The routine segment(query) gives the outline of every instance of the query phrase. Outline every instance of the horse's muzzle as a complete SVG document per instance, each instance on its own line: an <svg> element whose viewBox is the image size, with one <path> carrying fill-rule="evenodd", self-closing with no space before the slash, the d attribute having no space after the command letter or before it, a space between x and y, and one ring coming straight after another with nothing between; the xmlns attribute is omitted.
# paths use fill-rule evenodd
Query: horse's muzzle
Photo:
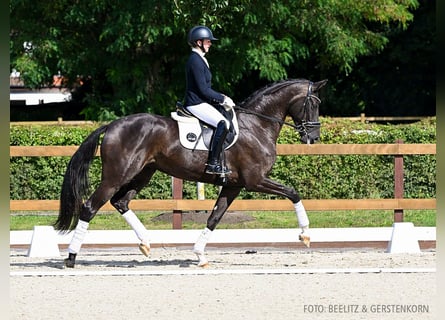
<svg viewBox="0 0 445 320"><path fill-rule="evenodd" d="M321 126L320 122L303 122L298 126L298 130L300 134L300 141L303 143L308 144L312 144L317 142L320 138L320 126Z"/></svg>
<svg viewBox="0 0 445 320"><path fill-rule="evenodd" d="M318 136L304 135L300 137L300 141L305 144L312 144L317 143L320 139L320 137Z"/></svg>

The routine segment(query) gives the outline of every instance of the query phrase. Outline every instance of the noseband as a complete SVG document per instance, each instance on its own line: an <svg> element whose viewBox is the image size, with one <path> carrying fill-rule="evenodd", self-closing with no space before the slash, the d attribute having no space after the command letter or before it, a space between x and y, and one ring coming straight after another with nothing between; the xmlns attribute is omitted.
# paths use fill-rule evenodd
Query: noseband
<svg viewBox="0 0 445 320"><path fill-rule="evenodd" d="M308 132L315 128L317 128L321 126L320 122L311 121L303 120L299 124L295 125L277 118L264 115L239 106L235 106L234 108L242 112L255 115L273 122L277 122L283 125L287 125L295 129L302 135L308 135ZM314 98L318 103L322 103L320 99L312 93L313 82L309 81L308 90L303 105L304 113L307 117L309 109L308 108L312 108L314 104Z"/></svg>

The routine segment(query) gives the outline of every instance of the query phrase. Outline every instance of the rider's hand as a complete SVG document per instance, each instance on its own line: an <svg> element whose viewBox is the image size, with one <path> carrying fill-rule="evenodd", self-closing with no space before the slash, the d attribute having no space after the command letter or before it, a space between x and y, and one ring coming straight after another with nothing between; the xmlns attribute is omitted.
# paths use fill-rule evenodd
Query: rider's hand
<svg viewBox="0 0 445 320"><path fill-rule="evenodd" d="M230 111L234 106L235 108L235 104L231 98L227 96L224 96L224 100L222 104L224 108L228 111Z"/></svg>

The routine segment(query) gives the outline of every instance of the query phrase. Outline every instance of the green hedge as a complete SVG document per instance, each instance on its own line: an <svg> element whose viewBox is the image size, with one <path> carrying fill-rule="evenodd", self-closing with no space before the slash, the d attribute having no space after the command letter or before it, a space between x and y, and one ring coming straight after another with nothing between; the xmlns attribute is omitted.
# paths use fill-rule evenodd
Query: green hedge
<svg viewBox="0 0 445 320"><path fill-rule="evenodd" d="M326 155L308 156L279 156L270 177L296 189L304 199L349 199L372 198L393 198L393 178L394 160L393 156L355 155ZM397 125L355 122L322 117L321 144L342 144L393 143L400 138L406 143L436 143L436 118L410 124L401 124ZM10 199L58 199L65 169L69 159L68 157L11 157L10 162ZM22 126L10 126L10 146L55 145L79 145L88 134L99 125L79 126L42 125ZM436 155L413 155L404 157L405 189L404 198L436 198ZM171 178L165 174L157 172L148 186L137 197L141 199L171 199ZM297 132L285 126L280 135L278 143L299 143ZM196 182L184 182L184 198L197 198ZM91 182L96 185L100 178L100 158L95 158L91 170ZM248 199L269 199L273 196L243 191L239 198ZM206 185L206 198L216 198L218 187Z"/></svg>

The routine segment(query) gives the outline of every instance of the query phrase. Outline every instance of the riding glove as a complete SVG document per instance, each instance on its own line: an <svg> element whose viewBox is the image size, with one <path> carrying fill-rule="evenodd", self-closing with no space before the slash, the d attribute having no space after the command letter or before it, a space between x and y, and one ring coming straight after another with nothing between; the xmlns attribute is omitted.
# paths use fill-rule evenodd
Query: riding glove
<svg viewBox="0 0 445 320"><path fill-rule="evenodd" d="M224 100L222 104L223 107L228 111L230 111L234 106L235 108L235 104L231 98L227 96L224 96Z"/></svg>

